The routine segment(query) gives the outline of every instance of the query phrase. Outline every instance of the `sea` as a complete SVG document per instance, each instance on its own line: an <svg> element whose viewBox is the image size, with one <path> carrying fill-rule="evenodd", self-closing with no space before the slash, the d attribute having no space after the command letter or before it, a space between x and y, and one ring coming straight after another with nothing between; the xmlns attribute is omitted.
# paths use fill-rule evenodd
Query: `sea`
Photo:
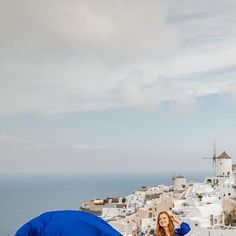
<svg viewBox="0 0 236 236"><path fill-rule="evenodd" d="M131 194L142 186L146 186L150 187L160 185L160 184L171 185L172 180L172 176L166 173L138 174L123 173L121 174L87 174L65 175L34 175L4 176L0 176L0 236L13 236L19 227L31 219L44 212L57 210L74 209L79 209L81 204L92 199L103 198L115 196L125 196ZM202 182L207 175L207 173L186 173L185 176L190 181Z"/></svg>

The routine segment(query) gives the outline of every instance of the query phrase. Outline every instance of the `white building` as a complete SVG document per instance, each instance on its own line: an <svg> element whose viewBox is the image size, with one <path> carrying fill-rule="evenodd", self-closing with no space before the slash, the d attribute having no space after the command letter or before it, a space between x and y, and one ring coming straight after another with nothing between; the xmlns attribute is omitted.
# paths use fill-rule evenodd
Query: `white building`
<svg viewBox="0 0 236 236"><path fill-rule="evenodd" d="M227 179L223 182L220 184L219 189L219 193L221 197L225 197L234 198L236 197L236 191L235 178L236 177L232 176L231 177Z"/></svg>
<svg viewBox="0 0 236 236"><path fill-rule="evenodd" d="M216 163L216 171L215 176L211 177L208 177L205 179L205 183L210 184L221 199L225 197L233 198L236 197L236 186L235 182L236 178L235 169L235 165L232 165L232 160L225 151L222 154L215 159Z"/></svg>
<svg viewBox="0 0 236 236"><path fill-rule="evenodd" d="M231 157L229 157L227 153L224 151L221 155L216 158L216 177L230 177L232 174L232 161Z"/></svg>
<svg viewBox="0 0 236 236"><path fill-rule="evenodd" d="M182 189L186 188L187 181L186 178L180 175L173 178L173 187L174 191L178 190L182 190Z"/></svg>
<svg viewBox="0 0 236 236"><path fill-rule="evenodd" d="M233 164L232 167L232 176L233 174L236 178L236 164Z"/></svg>
<svg viewBox="0 0 236 236"><path fill-rule="evenodd" d="M193 223L194 221L194 227L208 227L216 225L222 225L223 223L223 211L222 207L218 204L205 204L201 205L195 205L195 207L190 207L189 212L186 216L186 218L190 219Z"/></svg>
<svg viewBox="0 0 236 236"><path fill-rule="evenodd" d="M130 207L138 208L144 205L145 199L145 192L143 191L135 191L134 193L127 196L126 199L127 206Z"/></svg>

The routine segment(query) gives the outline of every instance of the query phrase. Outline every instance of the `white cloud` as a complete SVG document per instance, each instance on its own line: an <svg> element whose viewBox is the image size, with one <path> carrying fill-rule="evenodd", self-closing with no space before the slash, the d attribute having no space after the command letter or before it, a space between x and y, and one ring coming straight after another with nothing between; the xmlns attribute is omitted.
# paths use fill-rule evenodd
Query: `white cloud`
<svg viewBox="0 0 236 236"><path fill-rule="evenodd" d="M234 14L232 7L233 1L227 1L223 3L209 1L199 4L199 1L182 1L184 8L174 1L147 1L103 0L98 2L94 0L66 1L34 1L25 0L21 1L0 1L0 41L1 45L0 72L1 83L0 92L0 115L11 115L23 112L36 112L42 114L51 114L64 113L87 110L97 110L110 108L121 104L126 106L150 109L157 107L162 101L172 100L181 105L186 96L192 96L190 100L195 101L197 97L215 93L228 92L227 80L223 89L219 83L198 82L197 77L193 83L182 82L179 78L207 72L231 67L235 67L236 56ZM233 30L225 32L228 27ZM233 85L232 79L229 84Z"/></svg>
<svg viewBox="0 0 236 236"><path fill-rule="evenodd" d="M93 145L79 144L75 144L73 145L72 145L69 147L74 149L81 150L106 150L110 149L110 147L99 145Z"/></svg>
<svg viewBox="0 0 236 236"><path fill-rule="evenodd" d="M236 67L236 37L231 41L224 45L219 45L213 48L209 47L210 48L195 48L197 49L192 48L187 50L173 58L167 63L162 65L163 67L163 72L167 75L172 76L205 72Z"/></svg>
<svg viewBox="0 0 236 236"><path fill-rule="evenodd" d="M41 56L43 52L49 57L51 52L55 56L69 56L67 57L79 56L81 59L99 57L99 60L117 61L120 63L129 60L138 60L141 58L162 58L178 46L178 33L174 26L166 24L166 18L169 8L170 1L163 2L150 0L148 2L138 1L113 0L115 1L103 0L98 2L93 0L67 1L34 1L24 0L20 2L14 0L14 4L6 2L1 3L1 28L2 40L5 45L12 49L14 45L24 55L15 55L18 56L27 56L33 48L33 53L38 52L39 56L34 54L34 59ZM24 50L19 47L24 45ZM8 22L6 25L2 22Z"/></svg>
<svg viewBox="0 0 236 236"><path fill-rule="evenodd" d="M81 151L102 150L106 150L111 149L111 147L103 145L96 145L84 144L80 144L66 143L68 144L63 143L59 143L39 142L31 141L13 136L3 134L1 135L0 136L0 148L7 148L16 149L37 150L76 150Z"/></svg>
<svg viewBox="0 0 236 236"><path fill-rule="evenodd" d="M121 100L122 104L129 107L134 107L146 109L152 109L159 105L160 102L168 100L173 99L174 93L175 95L172 81L161 77L155 78L147 79L147 75L144 70L140 70L136 69L129 74L126 79L122 80L117 87L116 94L119 100Z"/></svg>
<svg viewBox="0 0 236 236"><path fill-rule="evenodd" d="M0 146L6 146L13 145L24 144L24 141L16 137L3 134L1 135L0 136Z"/></svg>
<svg viewBox="0 0 236 236"><path fill-rule="evenodd" d="M30 148L40 150L74 150L83 151L100 150L107 150L111 148L111 147L101 145L97 145L79 144L67 144L61 143L63 144L48 143L44 142L40 142L38 143L30 143L29 146Z"/></svg>
<svg viewBox="0 0 236 236"><path fill-rule="evenodd" d="M199 107L199 103L196 97L192 95L182 95L180 98L175 100L174 104L174 108L176 111L176 112L184 114L190 114L194 112L198 111Z"/></svg>
<svg viewBox="0 0 236 236"><path fill-rule="evenodd" d="M229 89L229 94L232 99L236 102L236 84L234 84L230 86Z"/></svg>
<svg viewBox="0 0 236 236"><path fill-rule="evenodd" d="M88 1L43 1L39 2L23 0L24 1L1 2L0 13L0 31L2 47L0 51L3 56L0 60L1 64L0 76L1 80L0 97L1 114L13 114L22 112L56 113L92 109L103 109L115 105L113 92L120 80L125 78L134 64L166 58L178 49L180 40L176 27L166 22L170 1L161 2L152 0L147 2L127 1Z"/></svg>

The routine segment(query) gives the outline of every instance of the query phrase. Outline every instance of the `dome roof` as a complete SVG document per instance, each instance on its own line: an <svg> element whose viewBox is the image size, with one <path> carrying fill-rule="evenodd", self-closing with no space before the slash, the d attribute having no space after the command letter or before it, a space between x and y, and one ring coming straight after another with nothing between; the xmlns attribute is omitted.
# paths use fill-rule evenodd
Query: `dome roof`
<svg viewBox="0 0 236 236"><path fill-rule="evenodd" d="M185 179L185 177L180 175L178 176L176 176L175 179Z"/></svg>

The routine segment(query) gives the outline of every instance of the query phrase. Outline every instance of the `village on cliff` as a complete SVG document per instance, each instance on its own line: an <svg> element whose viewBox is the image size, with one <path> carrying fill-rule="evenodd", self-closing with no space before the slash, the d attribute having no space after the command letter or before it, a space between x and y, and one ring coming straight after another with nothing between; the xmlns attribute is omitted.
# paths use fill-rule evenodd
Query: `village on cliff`
<svg viewBox="0 0 236 236"><path fill-rule="evenodd" d="M172 186L159 185L154 187L148 187L144 186L130 195L121 197L112 197L104 199L95 199L83 204L80 209L94 213L100 216L120 232L123 236L153 235L155 231L157 216L160 211L166 210L176 215L182 220L190 224L191 230L188 235L197 236L236 236L236 164L232 164L232 159L225 151L217 157L214 153L212 158L214 167L214 176L206 177L204 183L189 181L184 177L180 175L173 178Z"/></svg>

